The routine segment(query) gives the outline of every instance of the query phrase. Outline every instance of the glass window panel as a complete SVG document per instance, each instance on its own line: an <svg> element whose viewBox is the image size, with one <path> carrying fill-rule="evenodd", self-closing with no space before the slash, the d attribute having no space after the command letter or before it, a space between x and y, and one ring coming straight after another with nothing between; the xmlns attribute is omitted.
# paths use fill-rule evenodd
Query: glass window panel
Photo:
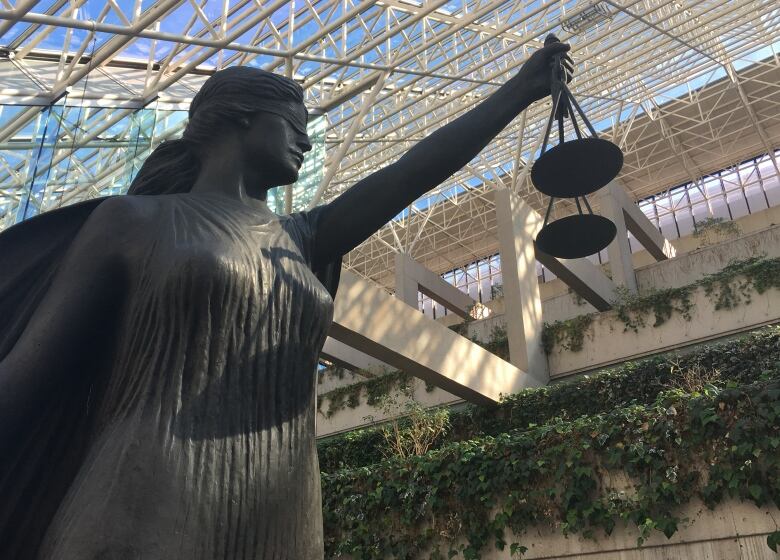
<svg viewBox="0 0 780 560"><path fill-rule="evenodd" d="M694 224L690 209L689 207L679 211L675 215L679 230L680 236L686 236L692 234L694 230Z"/></svg>
<svg viewBox="0 0 780 560"><path fill-rule="evenodd" d="M734 191L727 193L727 198L731 211L732 220L747 215L749 212L745 198L740 188L739 190Z"/></svg>
<svg viewBox="0 0 780 560"><path fill-rule="evenodd" d="M678 235L674 218L671 214L667 214L659 219L660 223L660 227L662 235L668 239L676 239Z"/></svg>
<svg viewBox="0 0 780 560"><path fill-rule="evenodd" d="M738 174L735 169L721 172L721 179L723 182L724 186L727 191L731 190L740 186L740 182Z"/></svg>
<svg viewBox="0 0 780 560"><path fill-rule="evenodd" d="M729 209L726 204L725 198L721 195L722 196L714 197L710 200L712 211L713 216L717 218L730 219Z"/></svg>
<svg viewBox="0 0 780 560"><path fill-rule="evenodd" d="M704 196L698 187L694 185L689 185L687 189L688 196L690 200L691 204L695 204L697 202L704 200Z"/></svg>
<svg viewBox="0 0 780 560"><path fill-rule="evenodd" d="M706 178L702 181L704 190L708 197L722 196L722 189L720 181L718 177L711 176Z"/></svg>
<svg viewBox="0 0 780 560"><path fill-rule="evenodd" d="M759 183L755 182L746 186L745 191L749 204L751 213L758 212L768 208L767 201L763 191L761 188Z"/></svg>
<svg viewBox="0 0 780 560"><path fill-rule="evenodd" d="M481 292L481 301L485 302L491 299L491 294L492 294L490 278L481 278L480 284Z"/></svg>
<svg viewBox="0 0 780 560"><path fill-rule="evenodd" d="M709 216L709 211L706 202L702 201L693 205L692 210L695 222L699 222L705 219Z"/></svg>
<svg viewBox="0 0 780 560"><path fill-rule="evenodd" d="M776 180L768 182L765 182L764 187L765 192L771 206L776 206L780 205L780 183Z"/></svg>

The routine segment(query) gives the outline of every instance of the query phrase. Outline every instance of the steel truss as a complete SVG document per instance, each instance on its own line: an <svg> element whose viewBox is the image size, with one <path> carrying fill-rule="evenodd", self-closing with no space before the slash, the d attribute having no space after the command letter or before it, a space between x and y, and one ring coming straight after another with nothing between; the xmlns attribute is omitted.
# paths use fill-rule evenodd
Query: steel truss
<svg viewBox="0 0 780 560"><path fill-rule="evenodd" d="M305 87L307 105L326 110L326 169L313 203L330 200L362 177L400 157L415 142L467 110L512 75L550 31L572 44L578 71L573 91L600 132L620 145L626 155L621 181L636 199L646 198L762 153L774 153L780 142L780 61L775 47L780 37L780 13L774 0L605 0L601 2L565 0L461 1L237 0L110 0L95 7L85 0L0 1L0 227L14 222L12 212L44 173L47 181L39 202L42 210L112 191L153 145L182 131L182 112L204 79L217 68L244 63L291 75ZM495 251L493 188L512 187L538 209L544 203L527 178L549 105L532 106L461 172L414 204L345 259L346 265L361 275L391 286L394 251L406 251L435 271L450 270ZM40 132L56 115L56 137L47 144ZM45 165L34 170L29 163L47 149ZM559 213L570 211L563 202L555 210Z"/></svg>

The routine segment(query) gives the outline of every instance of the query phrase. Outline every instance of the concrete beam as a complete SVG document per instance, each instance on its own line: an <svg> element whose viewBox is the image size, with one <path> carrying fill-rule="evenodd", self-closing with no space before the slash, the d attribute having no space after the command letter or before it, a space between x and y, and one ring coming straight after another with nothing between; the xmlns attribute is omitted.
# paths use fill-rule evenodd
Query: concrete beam
<svg viewBox="0 0 780 560"><path fill-rule="evenodd" d="M477 302L454 286L443 280L441 276L431 271L404 253L396 253L395 260L396 288L396 297L413 308L418 310L418 291L434 300L463 318L469 318L471 309Z"/></svg>
<svg viewBox="0 0 780 560"><path fill-rule="evenodd" d="M592 305L599 311L606 311L612 307L612 303L617 299L616 284L597 266L587 259L559 259L546 254L537 249L536 254L537 260L552 272L566 284L576 293Z"/></svg>
<svg viewBox="0 0 780 560"><path fill-rule="evenodd" d="M502 394L511 394L529 387L540 386L542 382L463 337L442 326L366 280L360 278L346 270L342 270L340 286L334 305L334 318L330 333L331 337L409 374L418 377L468 401L480 404L495 404Z"/></svg>
<svg viewBox="0 0 780 560"><path fill-rule="evenodd" d="M389 365L341 342L330 337L328 337L321 352L321 355L338 366L349 370L359 374L364 371L371 373L378 374L394 369Z"/></svg>

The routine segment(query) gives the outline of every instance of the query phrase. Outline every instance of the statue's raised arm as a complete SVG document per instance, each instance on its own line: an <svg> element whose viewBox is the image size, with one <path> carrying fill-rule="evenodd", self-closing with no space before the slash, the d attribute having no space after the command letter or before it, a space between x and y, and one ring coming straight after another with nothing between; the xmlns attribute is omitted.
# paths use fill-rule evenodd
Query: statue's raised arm
<svg viewBox="0 0 780 560"><path fill-rule="evenodd" d="M563 55L562 60L567 70L571 71L571 60L565 53L571 48L550 35L545 42L545 46L534 53L525 63L517 74L476 107L433 133L413 147L397 161L364 178L326 206L322 211L317 234L315 253L319 262L327 262L353 249L424 193L438 185L467 164L474 157L521 112L532 103L549 95L551 68L557 55Z"/></svg>

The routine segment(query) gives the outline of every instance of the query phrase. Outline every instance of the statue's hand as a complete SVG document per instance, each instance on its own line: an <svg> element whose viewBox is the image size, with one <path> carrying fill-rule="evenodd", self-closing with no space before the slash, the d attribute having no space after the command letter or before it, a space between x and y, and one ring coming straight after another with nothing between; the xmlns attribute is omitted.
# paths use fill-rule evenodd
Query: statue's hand
<svg viewBox="0 0 780 560"><path fill-rule="evenodd" d="M571 80L573 73L573 60L565 53L570 50L570 45L561 42L552 34L545 39L545 46L532 54L519 71L518 76L518 81L531 103L550 95L550 85L552 68L555 61L555 55L562 54L562 62L567 75L567 83Z"/></svg>

